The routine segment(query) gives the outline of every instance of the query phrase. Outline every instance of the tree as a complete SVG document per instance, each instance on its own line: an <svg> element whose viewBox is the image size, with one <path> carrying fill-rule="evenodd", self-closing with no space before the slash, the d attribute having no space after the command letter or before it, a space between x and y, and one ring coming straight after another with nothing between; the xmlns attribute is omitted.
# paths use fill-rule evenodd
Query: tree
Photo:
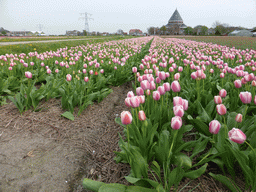
<svg viewBox="0 0 256 192"><path fill-rule="evenodd" d="M206 26L202 26L201 29L201 35L208 35L208 27Z"/></svg>
<svg viewBox="0 0 256 192"><path fill-rule="evenodd" d="M5 36L6 35L6 31L2 31L1 33Z"/></svg>
<svg viewBox="0 0 256 192"><path fill-rule="evenodd" d="M164 24L160 29L162 35L163 33L165 36L167 28L166 27Z"/></svg>
<svg viewBox="0 0 256 192"><path fill-rule="evenodd" d="M118 29L120 30L117 30L117 34L119 35L123 35L124 33L122 29Z"/></svg>
<svg viewBox="0 0 256 192"><path fill-rule="evenodd" d="M148 34L150 35L154 35L155 29L155 27L150 27L146 30L148 30Z"/></svg>
<svg viewBox="0 0 256 192"><path fill-rule="evenodd" d="M193 28L192 27L188 27L184 29L185 36L186 35L192 35L193 33Z"/></svg>
<svg viewBox="0 0 256 192"><path fill-rule="evenodd" d="M87 31L85 30L83 30L83 36L87 36Z"/></svg>

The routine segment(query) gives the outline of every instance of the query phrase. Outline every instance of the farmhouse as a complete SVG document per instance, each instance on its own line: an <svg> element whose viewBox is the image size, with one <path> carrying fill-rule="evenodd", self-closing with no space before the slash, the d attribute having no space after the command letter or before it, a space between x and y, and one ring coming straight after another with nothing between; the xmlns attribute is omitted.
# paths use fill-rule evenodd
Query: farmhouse
<svg viewBox="0 0 256 192"><path fill-rule="evenodd" d="M167 26L166 24L167 32L168 34L175 35L180 35L184 34L184 30L187 26L184 24L182 19L177 9L176 9L173 14L169 20Z"/></svg>

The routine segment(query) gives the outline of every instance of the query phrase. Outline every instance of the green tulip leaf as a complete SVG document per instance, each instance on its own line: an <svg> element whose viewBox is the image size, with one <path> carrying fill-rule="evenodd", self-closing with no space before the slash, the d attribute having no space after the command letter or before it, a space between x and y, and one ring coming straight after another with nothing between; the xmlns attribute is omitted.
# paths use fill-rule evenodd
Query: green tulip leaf
<svg viewBox="0 0 256 192"><path fill-rule="evenodd" d="M74 119L74 117L72 113L68 111L67 111L60 116L62 116L68 119L73 121Z"/></svg>

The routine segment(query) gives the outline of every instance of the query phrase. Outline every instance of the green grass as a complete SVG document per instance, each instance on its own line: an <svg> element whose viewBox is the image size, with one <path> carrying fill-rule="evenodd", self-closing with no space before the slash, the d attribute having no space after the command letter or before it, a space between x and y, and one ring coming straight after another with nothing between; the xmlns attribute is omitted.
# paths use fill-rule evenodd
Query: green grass
<svg viewBox="0 0 256 192"><path fill-rule="evenodd" d="M256 37L247 37L229 36L191 36L187 37L183 36L184 37L177 37L177 38L189 40L193 40L198 42L202 42L211 43L217 44L230 47L234 47L238 49L252 49L256 50Z"/></svg>
<svg viewBox="0 0 256 192"><path fill-rule="evenodd" d="M46 43L36 43L24 44L10 45L0 46L0 55L11 54L18 54L23 53L28 54L29 52L33 52L38 51L36 52L41 53L47 51L55 51L60 48L69 47L67 48L78 46L84 44L91 43L89 44L94 43L107 41L116 40L132 38L129 36L124 37L118 36L109 36L105 37L100 37L100 39L96 38L89 39L78 41L65 41Z"/></svg>

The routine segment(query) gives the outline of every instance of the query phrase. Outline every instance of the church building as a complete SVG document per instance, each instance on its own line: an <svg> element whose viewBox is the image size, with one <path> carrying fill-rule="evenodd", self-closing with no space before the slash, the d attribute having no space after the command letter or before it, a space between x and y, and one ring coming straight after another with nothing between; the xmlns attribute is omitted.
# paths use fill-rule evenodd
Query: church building
<svg viewBox="0 0 256 192"><path fill-rule="evenodd" d="M184 29L188 27L184 24L182 19L177 9L177 7L173 14L169 20L167 26L166 24L167 33L171 35L183 35L184 33Z"/></svg>

